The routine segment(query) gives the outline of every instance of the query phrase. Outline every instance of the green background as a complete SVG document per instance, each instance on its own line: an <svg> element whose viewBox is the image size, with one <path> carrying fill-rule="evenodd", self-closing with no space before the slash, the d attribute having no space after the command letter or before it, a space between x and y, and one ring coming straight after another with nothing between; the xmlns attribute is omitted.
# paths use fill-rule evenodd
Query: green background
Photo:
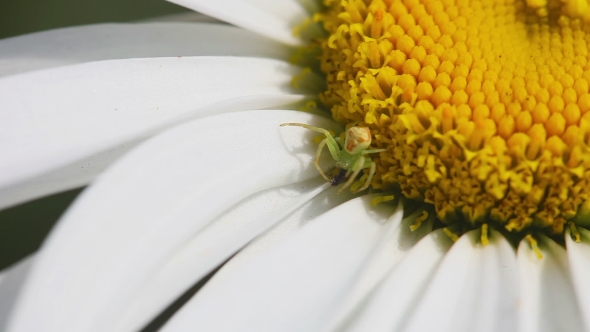
<svg viewBox="0 0 590 332"><path fill-rule="evenodd" d="M0 0L0 38L60 27L102 22L120 22L144 19L151 17L187 11L184 8L161 0Z"/></svg>
<svg viewBox="0 0 590 332"><path fill-rule="evenodd" d="M161 0L0 0L0 38L54 28L100 22L120 22L138 20L187 11L183 8ZM81 190L75 190L55 195L17 206L0 212L0 270L35 251L60 216Z"/></svg>

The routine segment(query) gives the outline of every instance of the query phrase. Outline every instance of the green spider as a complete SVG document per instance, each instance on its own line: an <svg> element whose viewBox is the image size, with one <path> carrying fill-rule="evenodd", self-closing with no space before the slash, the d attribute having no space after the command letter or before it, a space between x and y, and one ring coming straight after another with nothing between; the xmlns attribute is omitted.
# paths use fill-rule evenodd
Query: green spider
<svg viewBox="0 0 590 332"><path fill-rule="evenodd" d="M369 168L369 174L363 186L351 192L356 193L362 191L368 188L372 180L376 170L376 164L369 158L364 155L385 151L385 149L368 150L371 143L371 133L369 128L357 126L350 127L346 132L344 143L340 137L334 138L328 130L300 123L284 123L279 126L297 126L306 128L323 134L327 137L319 143L315 158L314 164L317 169L323 178L334 185L338 185L342 180L330 179L324 172L319 165L319 161L323 148L327 145L332 157L336 162L336 167L340 170L337 176L338 178L342 170L346 171L345 178L349 178L337 193L340 193L354 182L361 170Z"/></svg>

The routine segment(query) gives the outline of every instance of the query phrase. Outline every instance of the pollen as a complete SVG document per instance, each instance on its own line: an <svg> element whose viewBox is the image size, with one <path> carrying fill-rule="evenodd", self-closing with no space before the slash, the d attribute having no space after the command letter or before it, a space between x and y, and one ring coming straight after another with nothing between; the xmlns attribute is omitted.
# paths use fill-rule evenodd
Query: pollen
<svg viewBox="0 0 590 332"><path fill-rule="evenodd" d="M565 228L574 229L581 217L589 214L590 180L590 57L587 45L590 41L590 6L586 0L341 0L324 0L325 9L314 17L329 34L321 40L321 70L326 75L327 89L319 96L338 122L370 128L373 147L387 150L374 157L377 167L372 183L374 188L385 190L398 188L405 197L431 204L446 233L455 235L455 230L482 229L482 241L487 239L488 225L525 236L533 229L549 235L562 235Z"/></svg>

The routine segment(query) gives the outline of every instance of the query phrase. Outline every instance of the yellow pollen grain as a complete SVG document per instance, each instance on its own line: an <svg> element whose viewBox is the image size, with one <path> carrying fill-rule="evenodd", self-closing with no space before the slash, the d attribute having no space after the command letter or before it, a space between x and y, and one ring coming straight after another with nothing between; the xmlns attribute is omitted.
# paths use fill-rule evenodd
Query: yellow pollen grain
<svg viewBox="0 0 590 332"><path fill-rule="evenodd" d="M318 144L326 138L324 135L317 135L319 136L315 136L313 139L314 144L318 145Z"/></svg>
<svg viewBox="0 0 590 332"><path fill-rule="evenodd" d="M572 238L575 242L580 243L581 241L581 236L574 223L572 222L567 223L569 224Z"/></svg>
<svg viewBox="0 0 590 332"><path fill-rule="evenodd" d="M484 223L481 227L481 233L480 240L483 246L487 246L489 244L488 231L488 224Z"/></svg>
<svg viewBox="0 0 590 332"><path fill-rule="evenodd" d="M350 188L353 192L357 190L357 189L361 187L364 182L359 181L355 181L351 186Z"/></svg>
<svg viewBox="0 0 590 332"><path fill-rule="evenodd" d="M539 247L538 248L538 244L537 240L531 235L529 234L525 236L525 239L528 241L532 251L534 252L538 260L543 258L543 255Z"/></svg>
<svg viewBox="0 0 590 332"><path fill-rule="evenodd" d="M424 221L429 218L427 217L429 216L428 212L424 210L420 216L416 218L414 222L409 226L411 231L415 231L421 226L423 221Z"/></svg>
<svg viewBox="0 0 590 332"><path fill-rule="evenodd" d="M372 206L376 206L382 203L391 201L395 199L395 196L393 195L381 195L372 199L371 202Z"/></svg>
<svg viewBox="0 0 590 332"><path fill-rule="evenodd" d="M529 0L525 1L445 0L363 0L345 1L325 0L326 9L316 16L330 36L318 41L323 51L320 68L327 78L327 89L320 96L321 101L330 108L334 119L342 123L367 126L376 136L371 146L388 150L374 158L377 168L372 184L376 188L399 188L406 197L425 201L433 205L437 217L446 225L445 233L457 235L449 229L488 229L488 219L510 231L525 231L529 227L541 228L550 235L561 234L579 213L590 213L590 204L583 205L590 197L590 98L590 54L587 43L590 38L590 6L586 0Z"/></svg>
<svg viewBox="0 0 590 332"><path fill-rule="evenodd" d="M459 237L456 233L452 231L447 227L445 227L444 229L443 227L443 232L454 242L456 242L459 238Z"/></svg>

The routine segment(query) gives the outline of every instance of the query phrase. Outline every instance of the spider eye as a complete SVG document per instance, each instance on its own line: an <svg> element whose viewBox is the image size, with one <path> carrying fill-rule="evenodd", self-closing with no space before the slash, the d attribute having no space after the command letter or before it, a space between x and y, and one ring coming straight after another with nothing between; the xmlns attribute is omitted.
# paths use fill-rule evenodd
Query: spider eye
<svg viewBox="0 0 590 332"><path fill-rule="evenodd" d="M345 149L348 153L353 154L357 154L366 149L370 146L371 142L371 133L369 128L365 127L356 127L356 126L348 129L346 133L345 144Z"/></svg>

